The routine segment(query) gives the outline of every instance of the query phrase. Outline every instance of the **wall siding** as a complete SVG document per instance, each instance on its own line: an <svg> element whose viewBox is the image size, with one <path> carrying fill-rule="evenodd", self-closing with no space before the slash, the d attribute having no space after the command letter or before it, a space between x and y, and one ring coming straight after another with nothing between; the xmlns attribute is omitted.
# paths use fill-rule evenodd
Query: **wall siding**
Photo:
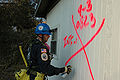
<svg viewBox="0 0 120 80"><path fill-rule="evenodd" d="M101 31L97 36L85 49L89 58L90 65L93 73L94 77L95 80L120 80L120 55L120 27L119 29L120 23L120 8L119 3L120 5L120 0L115 0L117 1L111 0L91 0L93 9L92 11L96 19L96 24L95 28L91 29L90 26L81 30L79 30L79 33L84 45L92 36L93 36L99 27L104 17L105 17L105 22L103 27ZM80 4L85 5L85 1L88 1L86 0L61 0L49 13L47 16L47 23L53 28L57 26L59 28L58 37L58 46L57 59L52 60L52 64L57 67L63 67L68 58L73 54L79 49L82 47L79 40L77 42L77 44L69 45L66 46L66 48L63 48L64 44L64 38L66 35L68 36L72 34L74 36L74 40L76 38L78 39L74 29L72 22L72 13L74 16L74 22L76 23L78 19L79 21L79 16L77 12L77 10ZM64 79L59 75L57 76L49 77L49 80L92 80L87 63L83 50L78 55L73 58L68 64L71 64L73 68L71 69L74 71Z"/></svg>

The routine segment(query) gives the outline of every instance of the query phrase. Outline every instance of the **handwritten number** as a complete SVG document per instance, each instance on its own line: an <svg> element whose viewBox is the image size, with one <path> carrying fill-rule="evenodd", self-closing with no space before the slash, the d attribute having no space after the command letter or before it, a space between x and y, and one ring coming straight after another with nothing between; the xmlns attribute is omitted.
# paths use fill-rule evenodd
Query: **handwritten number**
<svg viewBox="0 0 120 80"><path fill-rule="evenodd" d="M82 4L81 4L78 9L78 12L81 18L81 11L83 11L84 12L86 8L87 7L82 8Z"/></svg>
<svg viewBox="0 0 120 80"><path fill-rule="evenodd" d="M96 19L93 15L93 13L90 13L90 16L89 14L91 22L95 22L91 25L91 28L94 28L96 23Z"/></svg>
<svg viewBox="0 0 120 80"><path fill-rule="evenodd" d="M87 3L88 8L87 6L88 9L85 10L88 12L89 12L93 9L92 8L91 0L87 0L86 5Z"/></svg>
<svg viewBox="0 0 120 80"><path fill-rule="evenodd" d="M65 48L67 44L66 37L67 39L67 35L64 39L64 48Z"/></svg>
<svg viewBox="0 0 120 80"><path fill-rule="evenodd" d="M84 27L85 26L86 28L89 24L89 22L87 22L87 15L85 15Z"/></svg>
<svg viewBox="0 0 120 80"><path fill-rule="evenodd" d="M65 36L64 41L64 48L68 45L70 44L71 46L73 42L72 41L72 40L74 36L72 36L72 33L68 38L67 40L67 36Z"/></svg>

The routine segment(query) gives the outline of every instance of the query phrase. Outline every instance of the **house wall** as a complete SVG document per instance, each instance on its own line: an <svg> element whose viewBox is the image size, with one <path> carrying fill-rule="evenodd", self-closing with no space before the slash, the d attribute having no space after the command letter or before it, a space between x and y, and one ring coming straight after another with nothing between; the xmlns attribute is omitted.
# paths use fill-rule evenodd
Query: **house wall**
<svg viewBox="0 0 120 80"><path fill-rule="evenodd" d="M104 17L105 19L105 21L102 29L92 42L86 47L85 48L90 65L93 76L95 80L120 80L120 57L120 27L119 29L120 23L120 14L120 5L119 7L120 0L115 0L117 1L111 0L91 0L92 6L92 11L91 11L96 19L96 23L94 28L91 28L90 25L94 23L95 22L91 22L89 17L90 11L89 13L85 12L82 12L82 15L86 15L88 16L89 26L86 27L83 27L83 29L80 29L80 28L77 30L82 42L84 46L91 38L96 32L99 28L102 23ZM57 67L63 67L65 66L65 62L76 52L82 47L82 45L75 31L72 20L72 15L74 15L74 19L75 25L77 21L80 20L80 17L77 11L80 4L84 5L82 6L87 6L86 3L87 0L62 0L48 13L47 18L47 23L53 28L57 27L58 28L57 49L57 53L55 57L52 61L52 64ZM51 77L49 77L49 80L92 80L92 79L88 65L84 51L82 50L79 54L74 57L68 64L72 65L72 72L67 77L63 79L60 75ZM76 39L77 37L77 42L76 44L68 45L64 48L64 40L65 36L69 36L68 37L72 34L72 36L74 36L72 40L74 42ZM50 40L48 43L50 44Z"/></svg>

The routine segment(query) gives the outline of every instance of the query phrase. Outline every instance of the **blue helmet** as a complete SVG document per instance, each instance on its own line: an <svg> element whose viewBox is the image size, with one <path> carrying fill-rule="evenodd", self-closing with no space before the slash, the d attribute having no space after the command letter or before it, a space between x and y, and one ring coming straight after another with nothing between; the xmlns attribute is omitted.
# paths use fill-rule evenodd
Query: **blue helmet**
<svg viewBox="0 0 120 80"><path fill-rule="evenodd" d="M46 24L45 23L41 23L39 24L38 24L35 30L35 34L46 34L51 35L50 27Z"/></svg>

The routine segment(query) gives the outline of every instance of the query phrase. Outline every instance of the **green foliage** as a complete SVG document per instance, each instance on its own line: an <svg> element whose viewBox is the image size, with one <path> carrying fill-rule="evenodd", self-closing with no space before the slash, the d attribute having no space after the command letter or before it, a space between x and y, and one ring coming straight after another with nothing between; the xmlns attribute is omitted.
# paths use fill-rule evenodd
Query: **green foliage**
<svg viewBox="0 0 120 80"><path fill-rule="evenodd" d="M22 68L17 66L20 66L22 64L23 67L25 67L23 63L23 61L20 53L18 47L19 43L22 43L24 53L26 53L27 47L27 46L32 39L33 35L34 34L32 29L35 25L35 21L33 20L32 16L34 12L34 10L30 4L29 5L29 0L17 0L13 3L4 4L0 5L0 60L1 58L0 65L0 73L1 71L0 75L0 77L1 75L0 80L8 80L8 78L11 80L13 80L13 77L11 76L14 76L14 71L19 69ZM15 26L16 28L14 31ZM11 71L11 75L10 73ZM7 75L8 77L6 77Z"/></svg>
<svg viewBox="0 0 120 80"><path fill-rule="evenodd" d="M0 6L0 11L1 15L0 13L1 21L0 21L3 25L4 24L12 26L17 26L19 28L30 28L34 25L33 22L32 16L34 12L34 8L33 10L32 6L30 6L28 1L24 0L26 1L22 0L20 0L19 2L11 4L12 3L10 3L6 5L6 4L2 6Z"/></svg>

